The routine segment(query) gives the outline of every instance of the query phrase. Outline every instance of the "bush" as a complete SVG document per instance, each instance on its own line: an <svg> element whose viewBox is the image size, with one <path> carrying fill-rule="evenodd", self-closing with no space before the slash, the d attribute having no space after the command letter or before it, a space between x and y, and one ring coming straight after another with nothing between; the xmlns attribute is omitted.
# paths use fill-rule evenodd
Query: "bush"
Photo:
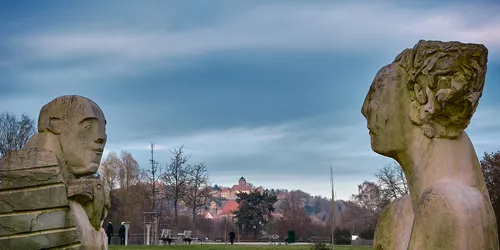
<svg viewBox="0 0 500 250"><path fill-rule="evenodd" d="M318 242L319 243L313 243L315 244L311 245L310 249L313 250L331 250L331 249L326 243L322 243Z"/></svg>
<svg viewBox="0 0 500 250"><path fill-rule="evenodd" d="M291 230L289 232L288 230L287 242L290 243L294 243L296 242L295 231Z"/></svg>
<svg viewBox="0 0 500 250"><path fill-rule="evenodd" d="M350 231L346 229L342 229L336 228L334 231L334 238L335 244L342 245L350 245L352 237Z"/></svg>
<svg viewBox="0 0 500 250"><path fill-rule="evenodd" d="M359 235L360 238L368 240L373 240L375 231L375 229L370 227L370 228L365 229L360 232Z"/></svg>

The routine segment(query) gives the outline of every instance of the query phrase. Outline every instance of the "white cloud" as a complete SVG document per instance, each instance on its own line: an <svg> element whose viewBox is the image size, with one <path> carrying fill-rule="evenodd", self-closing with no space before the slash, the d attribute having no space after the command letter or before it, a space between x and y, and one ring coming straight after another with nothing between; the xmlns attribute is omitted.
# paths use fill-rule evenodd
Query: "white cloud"
<svg viewBox="0 0 500 250"><path fill-rule="evenodd" d="M8 67L18 82L49 92L70 86L73 91L83 95L86 90L98 87L104 81L95 81L96 78L126 77L153 69L177 66L187 62L180 59L236 50L256 50L271 51L284 50L349 51L353 53L374 53L387 52L393 56L404 48L410 47L420 39L454 40L483 43L490 49L490 59L500 48L500 16L496 15L500 10L497 6L491 6L485 13L484 6L457 4L447 8L416 11L391 4L371 3L365 4L352 3L348 4L314 4L297 7L286 4L258 7L237 15L232 19L198 29L184 30L166 30L160 25L140 30L129 27L125 22L121 30L104 28L90 30L85 28L85 23L67 28L41 29L37 32L12 34L0 44L12 51L13 57L0 63L0 67ZM193 155L192 161L204 161L215 172L214 179L225 183L225 176L238 176L242 170L246 176L255 177L255 184L300 188L313 193L321 194L324 186L328 190L328 168L332 163L342 184L337 188L340 197L348 197L358 189L356 185L369 178L378 168L393 160L375 154L371 150L365 122L357 109L344 112L360 115L354 124L332 124L333 118L315 117L274 126L260 127L239 127L222 130L200 131L189 134L165 138L156 138L158 160L163 163L169 161L168 149L184 144L187 152ZM498 109L480 107L468 130L478 152L495 150L500 135L480 133L482 129L498 125ZM124 150L131 151L144 167L149 157L149 138L143 138L146 142L122 142L117 134L115 138L110 137L106 152ZM0 100L0 106L17 113L29 111L36 118L39 108L49 100L29 97ZM142 108L129 104L119 104L131 113ZM116 119L123 122L122 127L133 121ZM48 64L42 67L33 66L37 63ZM297 180L300 184L291 184L290 180Z"/></svg>
<svg viewBox="0 0 500 250"><path fill-rule="evenodd" d="M188 30L167 30L159 23L156 28L140 29L127 28L127 24L121 29L103 29L87 30L85 24L72 25L71 29L47 29L32 33L12 34L11 38L5 40L4 46L14 51L18 57L11 60L11 67L28 72L22 76L28 81L33 80L50 82L59 81L67 82L76 81L89 81L89 77L97 77L133 74L138 71L160 67L164 68L166 62L177 62L181 58L234 50L322 50L351 51L361 53L374 53L382 51L398 52L405 47L410 47L420 39L455 40L485 43L494 54L500 47L500 17L494 14L500 11L499 6L491 6L486 13L483 6L474 4L458 4L440 9L423 9L417 10L386 3L315 4L295 6L290 4L278 4L252 8L223 22L201 28ZM64 62L68 60L86 60L84 64L54 69L46 68L40 70L21 67L18 65L29 62ZM476 25L476 20L485 20Z"/></svg>

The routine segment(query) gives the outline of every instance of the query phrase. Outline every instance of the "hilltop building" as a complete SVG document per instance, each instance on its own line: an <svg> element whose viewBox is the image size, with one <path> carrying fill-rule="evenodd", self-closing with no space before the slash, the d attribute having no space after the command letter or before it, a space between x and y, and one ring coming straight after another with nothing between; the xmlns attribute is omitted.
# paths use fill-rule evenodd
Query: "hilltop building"
<svg viewBox="0 0 500 250"><path fill-rule="evenodd" d="M244 193L249 193L252 191L256 190L260 192L264 190L261 185L260 187L255 188L248 184L245 178L241 177L238 181L237 184L234 185L230 188L226 187L214 186L212 189L212 195L216 197L224 198L230 200L235 200L236 198L236 194L243 192Z"/></svg>
<svg viewBox="0 0 500 250"><path fill-rule="evenodd" d="M212 189L211 193L213 197L220 198L224 199L219 207L215 201L211 201L204 210L200 210L200 214L204 216L207 219L212 219L231 218L234 216L233 212L238 210L238 203L236 202L237 194L240 193L249 193L255 191L263 192L264 190L262 186L256 188L252 187L252 185L248 183L244 177L240 177L236 184L231 187L232 188L215 185Z"/></svg>

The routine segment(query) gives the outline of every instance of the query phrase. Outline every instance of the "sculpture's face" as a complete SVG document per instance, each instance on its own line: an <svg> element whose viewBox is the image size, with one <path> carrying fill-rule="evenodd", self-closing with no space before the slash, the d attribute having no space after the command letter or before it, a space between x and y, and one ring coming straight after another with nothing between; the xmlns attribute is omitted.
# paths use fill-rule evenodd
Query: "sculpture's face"
<svg viewBox="0 0 500 250"><path fill-rule="evenodd" d="M59 136L65 160L70 172L76 176L84 176L93 174L97 172L102 156L107 137L105 129L106 122L102 112L94 112L101 110L98 108L87 114L83 114L77 119L70 119L61 130Z"/></svg>
<svg viewBox="0 0 500 250"><path fill-rule="evenodd" d="M372 84L364 102L362 109L362 113L367 120L368 127L371 140L372 149L377 153L387 156L392 157L399 151L404 150L406 146L405 131L405 126L408 120L409 102L409 97L403 77L403 73L395 63L384 67L378 72Z"/></svg>

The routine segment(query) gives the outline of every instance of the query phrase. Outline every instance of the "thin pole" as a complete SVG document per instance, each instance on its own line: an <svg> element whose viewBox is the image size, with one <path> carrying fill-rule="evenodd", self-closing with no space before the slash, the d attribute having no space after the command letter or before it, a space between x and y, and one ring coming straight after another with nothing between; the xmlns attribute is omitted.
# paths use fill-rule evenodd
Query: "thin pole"
<svg viewBox="0 0 500 250"><path fill-rule="evenodd" d="M151 142L151 159L149 160L151 163L152 184L152 207L153 211L156 211L156 199L155 181L156 181L155 178L156 170L157 170L155 165L157 164L155 160L154 159L154 153L155 143L153 142Z"/></svg>
<svg viewBox="0 0 500 250"><path fill-rule="evenodd" d="M332 244L332 250L334 249L334 238L335 220L335 212L334 199L335 195L334 192L333 175L333 169L334 168L330 167L331 181L332 197L332 218L331 223L332 223L331 227L331 231L332 239L331 238Z"/></svg>

